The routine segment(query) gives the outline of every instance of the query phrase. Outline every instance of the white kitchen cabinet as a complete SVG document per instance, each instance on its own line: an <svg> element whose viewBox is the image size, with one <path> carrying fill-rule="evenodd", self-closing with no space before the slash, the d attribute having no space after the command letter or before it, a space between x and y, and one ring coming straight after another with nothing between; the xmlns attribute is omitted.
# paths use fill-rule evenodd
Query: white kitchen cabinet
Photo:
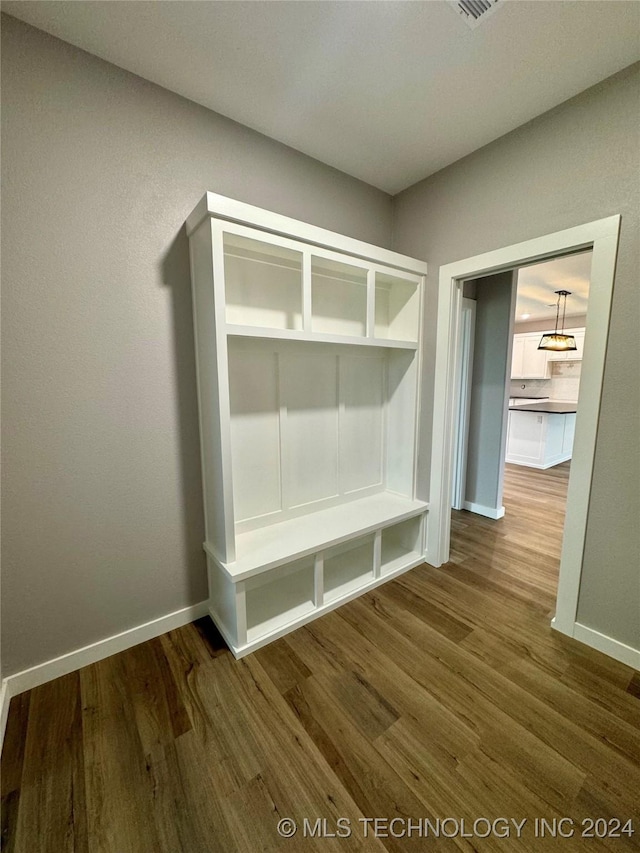
<svg viewBox="0 0 640 853"><path fill-rule="evenodd" d="M585 328L565 329L565 333L574 335L577 349L575 351L557 352L537 349L542 336L542 332L518 333L513 336L513 343L511 369L511 379L534 379L549 378L551 374L551 363L557 361L570 361L581 360L583 356L585 333Z"/></svg>
<svg viewBox="0 0 640 853"><path fill-rule="evenodd" d="M548 378L550 374L548 364L548 351L538 349L541 337L541 333L523 333L514 335L511 368L511 379L520 379Z"/></svg>
<svg viewBox="0 0 640 853"><path fill-rule="evenodd" d="M563 434L563 440L561 454L567 458L571 458L575 433L576 413L569 413L565 415L565 422Z"/></svg>
<svg viewBox="0 0 640 853"><path fill-rule="evenodd" d="M423 561L427 503L416 499L416 460L422 291L425 263L238 202L208 193L187 220L191 259L201 439L210 614L237 658Z"/></svg>
<svg viewBox="0 0 640 853"><path fill-rule="evenodd" d="M524 360L524 339L522 335L513 335L511 369L511 378L523 378Z"/></svg>
<svg viewBox="0 0 640 853"><path fill-rule="evenodd" d="M506 462L539 469L545 469L571 459L576 415L575 413L558 414L521 410L509 410L506 456Z"/></svg>
<svg viewBox="0 0 640 853"><path fill-rule="evenodd" d="M548 351L548 361L571 361L582 360L584 351L585 329L583 326L582 328L566 329L564 333L574 335L577 349L573 351L559 352Z"/></svg>

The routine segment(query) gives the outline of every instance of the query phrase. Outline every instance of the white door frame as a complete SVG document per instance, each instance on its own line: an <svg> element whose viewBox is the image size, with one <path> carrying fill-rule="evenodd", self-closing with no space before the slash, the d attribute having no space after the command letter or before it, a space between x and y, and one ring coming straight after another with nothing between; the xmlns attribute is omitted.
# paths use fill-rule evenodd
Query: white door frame
<svg viewBox="0 0 640 853"><path fill-rule="evenodd" d="M427 529L427 562L438 567L449 560L450 518L455 411L455 391L463 280L507 270L581 249L593 250L585 348L581 376L581 388L567 500L567 509L561 559L556 613L552 626L570 636L574 636L596 441L621 216L615 215L442 266L439 278L433 426L430 484L430 506Z"/></svg>
<svg viewBox="0 0 640 853"><path fill-rule="evenodd" d="M456 400L454 426L455 439L453 456L452 489L452 508L462 510L465 498L466 474L473 363L476 309L476 300L461 298L460 353L456 376Z"/></svg>

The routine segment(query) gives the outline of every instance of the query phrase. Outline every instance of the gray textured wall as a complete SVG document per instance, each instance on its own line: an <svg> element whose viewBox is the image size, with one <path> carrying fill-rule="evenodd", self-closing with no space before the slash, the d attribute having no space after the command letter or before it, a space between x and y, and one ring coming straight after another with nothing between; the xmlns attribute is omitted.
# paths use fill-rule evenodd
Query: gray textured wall
<svg viewBox="0 0 640 853"><path fill-rule="evenodd" d="M638 351L640 312L640 182L638 166L640 162L640 65L635 65L403 192L394 199L394 249L428 259L430 272L426 310L426 342L423 401L432 398L438 267L497 248L618 213L623 215L614 295L578 614L579 622L640 649L640 594L639 557L640 477ZM423 476L428 473L431 424L427 413L423 419L421 467Z"/></svg>
<svg viewBox="0 0 640 853"><path fill-rule="evenodd" d="M182 222L207 189L384 246L391 238L391 200L387 195L175 95L3 15L2 24L3 496L3 672L5 676L206 598L198 427L187 241Z"/></svg>
<svg viewBox="0 0 640 853"><path fill-rule="evenodd" d="M506 272L476 280L476 311L473 366L471 394L465 500L495 510L500 510L502 506L506 436L505 397L511 349L510 342L512 335L515 292L514 273Z"/></svg>

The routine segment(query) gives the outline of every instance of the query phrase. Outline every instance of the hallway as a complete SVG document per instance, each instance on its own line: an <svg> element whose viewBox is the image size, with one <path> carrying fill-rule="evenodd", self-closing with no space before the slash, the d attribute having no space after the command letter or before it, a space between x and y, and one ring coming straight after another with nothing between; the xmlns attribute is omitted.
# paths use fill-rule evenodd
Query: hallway
<svg viewBox="0 0 640 853"><path fill-rule="evenodd" d="M496 522L465 512L454 513L453 562L437 570L425 564L237 662L205 618L13 698L3 758L3 842L8 853L253 853L257 850L452 851L637 851L637 835L604 839L580 837L590 818L606 818L609 832L636 816L640 784L640 676L630 668L550 630L561 535L561 517L569 464L545 472L509 466L505 482L506 517ZM406 836L407 822L447 819L472 825L477 819L526 821L521 837ZM574 836L561 839L536 835L536 818L561 819L572 821ZM303 835L304 819L335 833L339 817L349 822L350 837ZM299 828L294 842L278 836L277 825L284 818L294 818ZM364 835L364 817L384 820L381 836Z"/></svg>
<svg viewBox="0 0 640 853"><path fill-rule="evenodd" d="M534 606L541 605L551 619L554 612L570 464L566 462L546 470L540 470L509 464L505 465L504 494L505 517L497 521L464 511L452 511L451 561L491 579L509 591L519 591L520 597Z"/></svg>

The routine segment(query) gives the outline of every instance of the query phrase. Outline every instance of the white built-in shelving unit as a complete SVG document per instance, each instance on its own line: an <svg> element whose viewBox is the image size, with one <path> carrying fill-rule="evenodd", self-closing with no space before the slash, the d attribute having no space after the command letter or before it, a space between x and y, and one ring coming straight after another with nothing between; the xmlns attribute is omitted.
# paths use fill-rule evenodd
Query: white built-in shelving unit
<svg viewBox="0 0 640 853"><path fill-rule="evenodd" d="M191 258L205 508L206 542L211 616L238 658L423 561L427 503L416 499L416 461L422 292L426 263L208 192L187 220Z"/></svg>

